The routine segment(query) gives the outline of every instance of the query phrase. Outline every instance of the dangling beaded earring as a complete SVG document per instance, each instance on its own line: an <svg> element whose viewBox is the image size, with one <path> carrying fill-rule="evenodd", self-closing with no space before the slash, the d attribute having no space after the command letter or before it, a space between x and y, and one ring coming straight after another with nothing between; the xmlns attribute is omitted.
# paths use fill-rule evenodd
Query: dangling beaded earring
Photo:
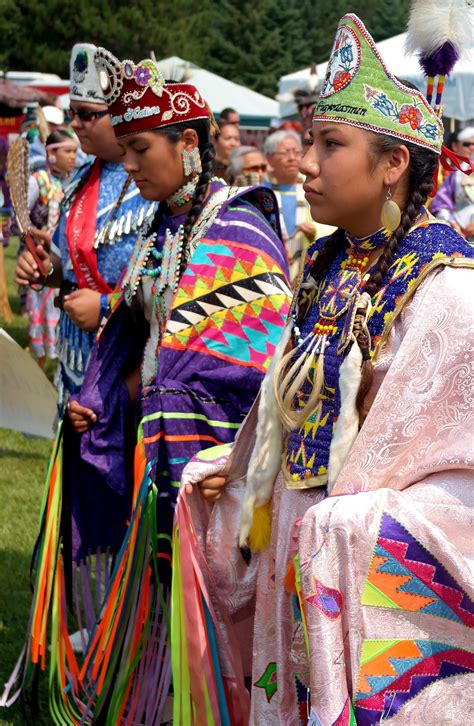
<svg viewBox="0 0 474 726"><path fill-rule="evenodd" d="M391 188L387 188L386 200L383 205L381 212L381 221L383 226L389 231L393 233L396 230L400 224L401 218L401 211L399 206L392 198Z"/></svg>
<svg viewBox="0 0 474 726"><path fill-rule="evenodd" d="M195 147L191 152L183 148L182 155L183 167L185 176L190 176L194 172L201 175L202 169L201 159L198 147Z"/></svg>

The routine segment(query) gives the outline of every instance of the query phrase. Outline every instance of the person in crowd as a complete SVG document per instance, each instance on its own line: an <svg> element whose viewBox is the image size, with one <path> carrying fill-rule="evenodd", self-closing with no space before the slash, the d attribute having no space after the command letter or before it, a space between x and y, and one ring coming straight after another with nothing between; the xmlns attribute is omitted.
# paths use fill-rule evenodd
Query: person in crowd
<svg viewBox="0 0 474 726"><path fill-rule="evenodd" d="M75 166L78 143L64 130L54 130L46 140L47 168L33 172L29 178L28 201L31 221L36 228L52 235L58 223L60 215L60 205L64 195L63 189ZM54 302L57 290L47 287L27 286L26 300L29 324L29 350L40 366L43 367L47 356L51 360L57 359L56 342L56 329L59 319L59 311Z"/></svg>
<svg viewBox="0 0 474 726"><path fill-rule="evenodd" d="M432 202L430 210L437 217L451 224L453 228L465 237L471 245L474 245L474 174L468 176L460 170L453 170L445 179L441 187ZM474 126L465 128L456 135L456 141L452 142L452 150L456 153L469 159L471 163L474 162Z"/></svg>
<svg viewBox="0 0 474 726"><path fill-rule="evenodd" d="M299 174L299 164L303 154L303 149L300 135L291 130L279 130L270 135L265 141L264 150L270 170L267 184L276 194L280 209L281 223L290 263L290 272L292 281L296 280L300 272L302 263L308 244L315 238L316 227L310 216L308 204L305 199L302 181Z"/></svg>
<svg viewBox="0 0 474 726"><path fill-rule="evenodd" d="M264 181L267 164L264 156L260 150L253 146L240 146L232 152L229 165L227 172L227 178L230 183L236 186L246 186L261 185Z"/></svg>
<svg viewBox="0 0 474 726"><path fill-rule="evenodd" d="M129 259L137 234L146 216L153 213L155 205L142 200L135 184L124 169L121 157L93 61L95 47L90 44L76 44L73 49L71 59L71 109L72 127L84 152L93 156L77 173L66 188L61 214L50 252L39 246L38 253L49 267L49 274L43 279L30 253L26 251L19 257L15 280L20 284L44 284L50 287L61 287L59 302L61 309L58 340L59 369L58 374L59 407L62 412L71 394L79 391L101 317L107 308L107 297L115 287ZM50 243L51 234L37 232L38 238Z"/></svg>
<svg viewBox="0 0 474 726"><path fill-rule="evenodd" d="M156 216L145 224L116 295L110 301L112 310L100 333L80 393L71 400L68 417L79 442L82 466L72 469L67 460L72 449L64 449L63 464L67 477L68 506L73 521L61 533L62 550L56 548L51 566L60 580L53 607L53 672L70 674L72 687L51 698L63 716L79 709L83 719L111 723L159 723L167 718L171 670L168 627L172 577L171 540L174 505L183 466L196 451L206 446L229 443L255 398L288 316L290 292L285 251L279 233L278 209L272 192L262 187L238 191L212 178L214 152L209 109L194 85L166 82L152 59L121 62L103 48L96 52L96 64L126 168L146 200L160 202ZM81 593L72 605L85 650L80 679L67 623L56 620L68 601L68 575L73 584L71 592ZM53 506L46 512L45 530L61 515ZM101 598L93 605L88 597L94 576ZM85 603L85 620L81 621L81 602ZM108 645L96 647L105 637Z"/></svg>
<svg viewBox="0 0 474 726"><path fill-rule="evenodd" d="M46 122L48 126L49 133L51 133L64 125L65 118L64 111L57 106L48 105L41 108Z"/></svg>
<svg viewBox="0 0 474 726"><path fill-rule="evenodd" d="M472 476L468 321L472 307L473 250L454 229L430 215L426 207L442 148L443 129L439 117L419 91L401 82L385 69L370 34L356 15L348 14L341 19L312 125L312 144L299 164L312 216L338 229L309 248L302 282L287 327L262 386L259 403L241 428L231 453L209 451L197 457L185 468L176 512L174 562L179 564L183 598L174 622L174 644L188 660L174 659L174 685L199 723L207 723L204 702L219 698L212 681L233 683L234 701L246 702L243 675L252 675L250 724L291 724L463 723L471 700L473 599L471 557ZM242 664L230 658L233 648L240 648ZM204 682L195 683L191 675L198 668Z"/></svg>
<svg viewBox="0 0 474 726"><path fill-rule="evenodd" d="M214 140L216 155L214 160L213 175L225 180L231 155L234 150L240 146L240 134L238 126L233 123L225 122L219 126L219 131Z"/></svg>
<svg viewBox="0 0 474 726"><path fill-rule="evenodd" d="M226 107L221 111L220 118L220 124L223 125L227 123L236 125L238 127L240 124L240 116L238 112L234 109L230 107Z"/></svg>

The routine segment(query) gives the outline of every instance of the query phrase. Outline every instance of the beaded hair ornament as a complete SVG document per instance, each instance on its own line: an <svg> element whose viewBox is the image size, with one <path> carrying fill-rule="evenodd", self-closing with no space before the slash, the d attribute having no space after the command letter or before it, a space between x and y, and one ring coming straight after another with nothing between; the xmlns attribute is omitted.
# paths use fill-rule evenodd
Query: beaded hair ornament
<svg viewBox="0 0 474 726"><path fill-rule="evenodd" d="M193 120L210 118L209 109L196 87L190 84L166 82L156 63L151 59L145 59L136 64L130 60L121 61L104 48L98 48L94 59L105 101L109 108L112 124L117 138Z"/></svg>
<svg viewBox="0 0 474 726"><path fill-rule="evenodd" d="M443 124L420 92L405 85L387 70L371 36L360 19L355 14L347 14L340 20L319 99L314 112L313 121L328 121L341 122L378 133L387 134L432 150L438 154L442 150Z"/></svg>
<svg viewBox="0 0 474 726"><path fill-rule="evenodd" d="M436 84L436 94L434 98L434 113L441 118L443 112L442 97L446 76L450 74L463 51L470 46L472 36L473 16L472 12L474 4L472 0L413 0L410 16L406 45L407 52L417 53L420 65L427 78L426 96L428 103L432 104ZM469 175L473 169L473 165L467 157L455 153L443 145L442 148L440 162L445 170L459 170Z"/></svg>
<svg viewBox="0 0 474 726"><path fill-rule="evenodd" d="M441 156L440 163L447 169L458 169L468 174L472 172L472 165L468 158L456 155L443 145L442 106L441 102L445 76L450 73L465 47L469 44L472 24L472 3L468 0L413 0L407 38L407 50L411 53L417 50L424 73L428 76L426 96L416 89L406 86L387 70L371 36L360 19L354 14L344 15L339 24L319 99L314 112L313 121L327 121L340 122L398 138L429 149ZM434 108L431 104L436 77L438 79Z"/></svg>

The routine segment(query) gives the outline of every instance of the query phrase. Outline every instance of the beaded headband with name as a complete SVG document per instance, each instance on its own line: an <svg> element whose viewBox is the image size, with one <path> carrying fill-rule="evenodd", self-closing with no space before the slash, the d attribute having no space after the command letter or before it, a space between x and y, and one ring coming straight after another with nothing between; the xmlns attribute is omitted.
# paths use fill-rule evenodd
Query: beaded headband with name
<svg viewBox="0 0 474 726"><path fill-rule="evenodd" d="M378 133L387 134L429 149L440 155L443 136L443 127L441 121L422 93L403 84L386 69L373 40L361 20L355 14L347 14L340 21L328 65L326 75L314 113L313 121L325 121L340 122L359 127Z"/></svg>
<svg viewBox="0 0 474 726"><path fill-rule="evenodd" d="M98 72L104 98L109 110L115 135L119 138L180 123L198 119L209 119L208 107L197 89L192 84L167 83L155 62L151 59L145 59L136 64L130 60L120 61L104 48L97 48L94 61Z"/></svg>

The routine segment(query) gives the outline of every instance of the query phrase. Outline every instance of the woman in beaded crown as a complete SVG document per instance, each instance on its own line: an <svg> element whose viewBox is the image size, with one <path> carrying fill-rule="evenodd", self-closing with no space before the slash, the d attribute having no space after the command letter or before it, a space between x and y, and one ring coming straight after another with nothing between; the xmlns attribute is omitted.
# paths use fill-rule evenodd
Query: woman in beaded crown
<svg viewBox="0 0 474 726"><path fill-rule="evenodd" d="M287 264L274 195L264 188L234 189L211 177L214 150L211 141L212 115L198 90L190 84L166 81L153 60L120 61L105 49L97 49L95 62L117 140L123 152L124 165L145 199L160 202L155 218L145 223L119 288L107 300L109 307L80 395L70 404L70 423L81 435L81 456L116 494L117 501L129 503L127 525L117 517L117 529L126 533L98 611L94 630L88 619L81 635L85 646L80 662L70 647L71 638L66 625L60 636L66 645L54 660L60 672L70 674L71 689L62 689L56 705L66 722L76 712L86 721L102 718L109 723L160 723L171 719L171 658L169 638L171 600L181 598L172 591L171 541L174 508L183 466L197 451L213 445L229 446L256 396L286 322L290 300ZM132 432L127 425L131 410L138 425ZM59 593L58 612L65 606ZM232 693L232 683L223 688Z"/></svg>
<svg viewBox="0 0 474 726"><path fill-rule="evenodd" d="M393 717L393 724L421 724L431 715L437 723L462 722L468 706L466 675L474 672L469 640L474 609L465 544L469 536L468 481L472 487L468 415L468 342L465 323L471 304L472 251L460 234L431 217L426 208L442 147L442 127L437 114L419 91L394 77L385 67L366 28L356 15L346 15L340 22L313 121L312 138L299 170L306 176L304 188L315 220L339 228L333 235L312 245L288 324L261 389L257 416L247 418L229 460L194 457L182 475L193 526L185 530L183 495L178 502L179 547L183 569L193 531L197 532L207 560L188 567L208 585L200 590L213 603L212 616L227 627L229 649L235 636L231 618L237 621L244 672L252 672L250 723L374 724ZM192 654L193 639L182 628L181 636ZM214 502L211 516L202 509L202 498Z"/></svg>

